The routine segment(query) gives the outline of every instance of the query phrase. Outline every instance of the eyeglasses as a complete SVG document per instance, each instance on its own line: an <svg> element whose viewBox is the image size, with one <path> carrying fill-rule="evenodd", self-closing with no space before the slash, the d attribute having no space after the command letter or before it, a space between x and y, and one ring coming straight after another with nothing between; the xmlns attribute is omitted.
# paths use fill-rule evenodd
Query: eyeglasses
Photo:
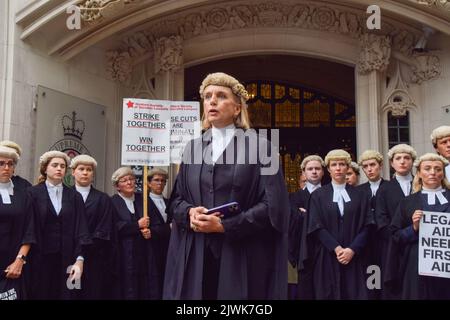
<svg viewBox="0 0 450 320"><path fill-rule="evenodd" d="M0 167L3 168L6 166L9 166L7 167L11 168L15 166L15 163L12 161L0 161Z"/></svg>
<svg viewBox="0 0 450 320"><path fill-rule="evenodd" d="M154 182L159 183L166 183L166 180L164 179L153 179L150 181Z"/></svg>
<svg viewBox="0 0 450 320"><path fill-rule="evenodd" d="M134 183L136 179L137 178L132 177L130 178L119 179L118 182L123 183L132 182Z"/></svg>

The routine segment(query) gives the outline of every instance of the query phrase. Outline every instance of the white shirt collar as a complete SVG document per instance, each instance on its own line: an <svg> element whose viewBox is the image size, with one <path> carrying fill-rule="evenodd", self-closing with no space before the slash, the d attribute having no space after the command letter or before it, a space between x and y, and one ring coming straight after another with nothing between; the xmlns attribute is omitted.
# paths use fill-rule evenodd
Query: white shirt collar
<svg viewBox="0 0 450 320"><path fill-rule="evenodd" d="M0 183L0 193L2 200L3 204L11 204L11 200L10 196L13 195L14 195L14 185L12 181L10 179L9 182L5 183Z"/></svg>
<svg viewBox="0 0 450 320"><path fill-rule="evenodd" d="M397 173L396 172L395 177L396 179L399 183L405 196L408 196L411 192L411 183L413 178L411 173L409 173L405 176L397 175Z"/></svg>
<svg viewBox="0 0 450 320"><path fill-rule="evenodd" d="M421 191L422 194L427 194L427 201L428 205L435 205L436 203L436 198L437 198L440 204L444 204L448 203L448 201L443 194L444 192L444 190L441 186L435 189L431 189L423 188Z"/></svg>
<svg viewBox="0 0 450 320"><path fill-rule="evenodd" d="M153 201L164 220L166 223L167 219L166 206L164 199L162 195L157 195L153 193L150 192L149 195L150 197Z"/></svg>
<svg viewBox="0 0 450 320"><path fill-rule="evenodd" d="M127 197L122 194L119 191L119 196L124 200L127 207L130 212L134 214L135 212L134 204L135 196L133 193L132 197Z"/></svg>
<svg viewBox="0 0 450 320"><path fill-rule="evenodd" d="M405 182L409 183L411 182L413 178L411 173L409 172L408 174L404 176L400 175L399 176L396 172L395 176L397 180L397 181L405 183Z"/></svg>
<svg viewBox="0 0 450 320"><path fill-rule="evenodd" d="M54 185L50 182L47 180L45 180L45 185L46 183L47 188L61 188L63 187L62 182L56 185Z"/></svg>
<svg viewBox="0 0 450 320"><path fill-rule="evenodd" d="M62 197L63 187L62 183L56 184L58 185L53 185L52 183L47 180L46 179L45 183L47 190L49 196L56 213L59 214L62 208Z"/></svg>
<svg viewBox="0 0 450 320"><path fill-rule="evenodd" d="M375 196L377 191L379 187L381 182L381 177L380 179L374 182L373 182L369 180L369 182L370 188L372 192L372 195Z"/></svg>
<svg viewBox="0 0 450 320"><path fill-rule="evenodd" d="M308 181L307 181L304 189L306 189L311 193L320 188L321 187L321 183L319 183L316 185L313 184Z"/></svg>
<svg viewBox="0 0 450 320"><path fill-rule="evenodd" d="M160 195L155 194L151 192L149 194L152 199L163 199L163 195L162 194Z"/></svg>
<svg viewBox="0 0 450 320"><path fill-rule="evenodd" d="M88 196L91 189L91 185L87 186L87 187L75 185L76 190L82 195L84 202L86 202Z"/></svg>
<svg viewBox="0 0 450 320"><path fill-rule="evenodd" d="M218 128L212 127L212 161L215 163L230 142L234 135L236 130L234 123L222 128Z"/></svg>
<svg viewBox="0 0 450 320"><path fill-rule="evenodd" d="M346 183L342 184L335 184L332 180L333 194L333 202L337 203L341 216L344 214L344 203L342 202L350 202L351 200L345 188L346 187Z"/></svg>
<svg viewBox="0 0 450 320"><path fill-rule="evenodd" d="M334 190L333 197L333 202L338 202L340 195L344 201L347 202L351 201L351 200L345 188L346 188L346 183L342 184L336 184L333 182L332 181L333 192Z"/></svg>

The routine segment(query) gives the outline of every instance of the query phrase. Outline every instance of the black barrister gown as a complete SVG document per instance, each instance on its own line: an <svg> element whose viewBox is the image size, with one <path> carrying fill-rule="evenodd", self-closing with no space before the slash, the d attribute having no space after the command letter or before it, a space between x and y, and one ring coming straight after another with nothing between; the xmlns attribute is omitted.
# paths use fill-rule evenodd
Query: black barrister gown
<svg viewBox="0 0 450 320"><path fill-rule="evenodd" d="M85 203L86 214L89 233L93 241L92 245L87 248L85 255L84 269L82 283L81 298L86 299L114 299L117 292L116 284L118 283L118 271L115 264L117 263L114 258L114 251L117 250L116 243L117 242L113 220L113 210L111 200L109 196L91 186L91 188Z"/></svg>
<svg viewBox="0 0 450 320"><path fill-rule="evenodd" d="M121 298L128 300L158 299L158 273L154 256L155 255L151 239L145 240L138 226L138 220L143 217L143 203L142 194L136 193L134 204L135 212L134 214L129 211L124 200L117 194L112 197L112 202L115 209L115 220L118 233L119 259Z"/></svg>
<svg viewBox="0 0 450 320"><path fill-rule="evenodd" d="M14 188L20 189L24 189L25 190L32 186L32 184L27 180L17 175L14 175L11 179L14 185Z"/></svg>
<svg viewBox="0 0 450 320"><path fill-rule="evenodd" d="M391 233L389 229L389 226L400 202L405 196L397 179L394 177L391 181L386 181L378 190L377 195L375 213L375 219L377 226L376 237L379 242L381 277L381 283L382 287L381 292L381 299L386 300L399 298L399 289L398 284L387 276L390 268L397 268L391 261L389 266L387 262L388 252L391 246Z"/></svg>
<svg viewBox="0 0 450 320"><path fill-rule="evenodd" d="M152 236L151 237L152 247L154 251L154 255L156 266L158 286L157 289L158 295L158 299L162 299L162 293L166 261L171 229L170 224L172 220L168 214L166 222L151 198L149 196L148 203L148 211L150 219L150 228ZM164 199L167 209L169 204L167 199Z"/></svg>
<svg viewBox="0 0 450 320"><path fill-rule="evenodd" d="M4 271L10 264L14 262L21 246L25 244L32 244L31 250L33 250L33 246L36 242L34 226L34 213L30 198L26 190L14 188L14 195L10 195L12 204L4 204L0 195L0 269L2 273L0 279L3 279ZM28 282L29 270L29 264L25 264L22 270L22 274L18 281L20 281L23 289L27 287L25 282ZM25 298L27 292L24 291Z"/></svg>
<svg viewBox="0 0 450 320"><path fill-rule="evenodd" d="M87 246L91 244L86 218L84 203L81 195L73 189L63 186L62 207L58 216L49 197L45 183L41 183L28 189L31 196L34 209L36 213L36 227L37 243L31 251L32 287L30 295L32 299L71 299L78 298L79 290L75 289L69 290L67 283L68 276L67 271L68 267L74 264L78 256L83 256Z"/></svg>
<svg viewBox="0 0 450 320"><path fill-rule="evenodd" d="M313 291L312 274L312 265L308 256L308 246L306 240L301 238L305 237L306 239L309 204L310 197L311 195L306 188L290 195L291 215L289 225L289 260L291 264L297 267L298 275L297 296L299 300L313 299L314 295ZM307 210L306 214L298 209L303 208Z"/></svg>
<svg viewBox="0 0 450 320"><path fill-rule="evenodd" d="M389 259L399 260L397 269L389 269L395 273L389 276L392 278L399 278L402 290L401 293L401 299L429 299L433 300L444 299L450 299L450 279L418 275L418 232L415 232L412 227L412 216L415 210L419 210L439 212L446 212L450 214L450 191L446 189L444 196L449 202L442 205L436 200L436 205L428 205L427 195L418 192L411 195L402 200L392 221L390 228L393 235L393 242L397 245L394 250L390 249ZM444 251L449 249L441 249Z"/></svg>
<svg viewBox="0 0 450 320"><path fill-rule="evenodd" d="M379 235L377 231L376 225L372 225L369 231L368 242L365 253L367 260L366 260L368 265L375 265L380 266L381 262L381 249ZM372 191L369 182L359 185L356 188L362 191L366 195L369 200L372 213L375 218L377 197L379 193L380 187L384 184L385 180L381 179L379 187L375 196L372 195ZM379 299L379 290L370 290L369 293L371 299Z"/></svg>
<svg viewBox="0 0 450 320"><path fill-rule="evenodd" d="M342 218L337 204L333 202L333 186L329 184L313 192L311 196L309 210L308 233L307 238L312 237L313 246L310 253L313 258L313 284L316 299L367 299L366 273L364 257L362 253L366 245L369 226L374 223L367 197L355 188L349 185L345 187L351 201L344 204L344 214ZM345 248L350 247L356 253L349 264L343 265L338 262L334 249L338 244ZM330 246L326 247L319 238L320 233L327 230L328 236L332 241Z"/></svg>
<svg viewBox="0 0 450 320"><path fill-rule="evenodd" d="M217 299L287 299L287 259L289 207L288 196L280 168L276 167L275 174L261 175L261 163L252 164L248 161L250 153L248 135L244 142L233 137L234 145L230 143L222 155L222 159L234 151L234 158L245 164L220 164L220 158L214 166L207 160L210 155L211 137L211 130L207 130L200 138L190 142L184 152L184 156L171 198L170 210L173 214L173 222L166 267L163 299L202 299L204 295L202 281L208 272L204 267L205 252L208 245L220 262L217 267ZM216 207L231 201L237 201L243 210L240 214L222 220L225 232L214 234L196 233L191 230L189 224L189 208L205 205L206 200ZM196 165L191 157L200 155L200 163ZM268 145L267 141L260 139L260 145ZM256 134L246 131L249 136L256 138ZM210 182L207 190L205 180Z"/></svg>

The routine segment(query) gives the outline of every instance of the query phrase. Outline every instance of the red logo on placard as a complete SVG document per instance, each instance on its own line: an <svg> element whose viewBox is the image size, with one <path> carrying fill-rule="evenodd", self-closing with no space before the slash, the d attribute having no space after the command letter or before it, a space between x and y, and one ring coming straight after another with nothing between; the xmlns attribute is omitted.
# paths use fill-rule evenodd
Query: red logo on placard
<svg viewBox="0 0 450 320"><path fill-rule="evenodd" d="M128 108L133 108L134 104L134 103L130 101L129 100L127 104Z"/></svg>

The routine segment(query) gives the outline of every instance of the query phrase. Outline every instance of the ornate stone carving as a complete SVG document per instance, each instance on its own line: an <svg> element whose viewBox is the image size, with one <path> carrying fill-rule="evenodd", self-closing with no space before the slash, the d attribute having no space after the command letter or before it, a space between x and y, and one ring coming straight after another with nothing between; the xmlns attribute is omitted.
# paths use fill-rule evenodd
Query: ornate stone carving
<svg viewBox="0 0 450 320"><path fill-rule="evenodd" d="M155 64L155 73L158 73L162 71L169 71L177 69L181 67L183 62L183 55L182 40L180 36L171 36L169 37L163 37L156 40L155 47L155 54L154 58Z"/></svg>
<svg viewBox="0 0 450 320"><path fill-rule="evenodd" d="M448 0L410 0L408 1L416 3L430 7L434 7L437 9L443 9L450 10L450 1Z"/></svg>
<svg viewBox="0 0 450 320"><path fill-rule="evenodd" d="M129 78L131 74L132 70L132 66L130 62L130 56L128 52L109 51L107 54L107 73L110 79L116 81L122 82L126 82Z"/></svg>
<svg viewBox="0 0 450 320"><path fill-rule="evenodd" d="M89 23L97 22L103 18L111 17L118 14L124 10L126 10L129 5L135 4L143 0L86 0L82 3L78 4L79 9L80 7L81 18L85 21Z"/></svg>
<svg viewBox="0 0 450 320"><path fill-rule="evenodd" d="M440 76L441 72L441 68L440 61L439 57L436 56L429 53L415 53L414 56L415 65L412 66L412 74L411 81L414 83L420 84L425 81L435 79Z"/></svg>
<svg viewBox="0 0 450 320"><path fill-rule="evenodd" d="M382 107L383 112L391 111L394 117L400 117L405 116L407 111L410 109L416 108L416 106L401 75L399 63L397 66L396 73L389 83L385 96L385 101Z"/></svg>
<svg viewBox="0 0 450 320"><path fill-rule="evenodd" d="M360 42L360 56L358 65L358 69L361 74L365 74L370 72L374 70L383 71L388 67L391 51L391 42L389 36L381 36L374 34L366 34L361 35Z"/></svg>
<svg viewBox="0 0 450 320"><path fill-rule="evenodd" d="M307 1L300 3L284 1L280 3L270 1L264 2L248 0L241 3L234 1L229 4L209 5L187 10L156 20L150 24L146 30L139 33L139 39L134 35L124 40L119 49L119 53L125 51L129 53L133 61L143 56L153 54L156 38L178 35L185 41L202 35L240 29L263 28L286 28L324 31L339 34L356 39L364 38L363 33L366 29L367 14L363 11L335 5L325 5ZM412 31L401 28L387 17L383 19L382 30L377 31L378 36L386 36L392 39L391 48L411 57L413 46L421 34L417 31ZM367 52L362 53L363 70L382 69L389 59L389 51L382 42L378 42L367 48Z"/></svg>

